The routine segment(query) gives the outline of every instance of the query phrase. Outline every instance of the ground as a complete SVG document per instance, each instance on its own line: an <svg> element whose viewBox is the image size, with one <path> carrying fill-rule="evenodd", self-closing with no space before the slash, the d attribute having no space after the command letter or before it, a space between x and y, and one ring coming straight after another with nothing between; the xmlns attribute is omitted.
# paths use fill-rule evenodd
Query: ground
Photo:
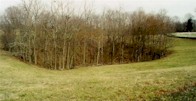
<svg viewBox="0 0 196 101"><path fill-rule="evenodd" d="M172 54L162 59L147 62L135 63L116 65L100 66L96 67L84 67L76 69L71 70L59 71L49 70L32 65L24 63L14 58L4 51L0 51L0 100L11 101L89 101L104 101L102 100L112 101L153 100L157 101L164 100L171 100L178 101L176 100L187 101L192 101L196 100L196 40L186 39L174 39L172 51Z"/></svg>

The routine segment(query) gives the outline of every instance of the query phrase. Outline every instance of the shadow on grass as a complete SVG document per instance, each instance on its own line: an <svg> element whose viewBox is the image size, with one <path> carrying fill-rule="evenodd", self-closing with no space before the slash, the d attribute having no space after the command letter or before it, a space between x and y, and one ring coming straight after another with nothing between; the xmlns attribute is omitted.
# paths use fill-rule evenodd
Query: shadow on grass
<svg viewBox="0 0 196 101"><path fill-rule="evenodd" d="M182 87L177 88L175 91L173 91L159 90L157 93L157 97L153 98L152 97L152 101L196 101L196 82L194 83L193 83L190 85L186 85Z"/></svg>

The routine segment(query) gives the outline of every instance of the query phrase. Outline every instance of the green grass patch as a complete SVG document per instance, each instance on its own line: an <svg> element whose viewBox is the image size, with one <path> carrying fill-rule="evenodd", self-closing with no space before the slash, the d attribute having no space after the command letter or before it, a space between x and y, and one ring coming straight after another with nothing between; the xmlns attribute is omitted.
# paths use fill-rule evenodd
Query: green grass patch
<svg viewBox="0 0 196 101"><path fill-rule="evenodd" d="M183 101L190 100L190 101L195 99L195 95L196 71L196 40L180 39L174 39L172 51L174 52L163 59L145 62L119 65L113 65L93 67L84 67L76 69L63 71L54 71L45 69L32 65L24 63L12 57L5 52L0 50L0 100L11 101L67 101L99 101L106 100L111 101L134 100L181 100Z"/></svg>

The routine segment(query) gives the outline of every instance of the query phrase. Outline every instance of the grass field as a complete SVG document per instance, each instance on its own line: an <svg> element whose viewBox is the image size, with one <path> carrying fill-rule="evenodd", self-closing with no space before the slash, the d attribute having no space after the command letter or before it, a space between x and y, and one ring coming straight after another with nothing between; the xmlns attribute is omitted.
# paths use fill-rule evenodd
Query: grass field
<svg viewBox="0 0 196 101"><path fill-rule="evenodd" d="M174 39L174 48L172 48L173 52L172 54L162 59L148 62L126 64L120 65L113 65L94 67L85 67L71 70L61 71L54 71L41 68L32 65L26 64L10 56L4 51L0 51L0 100L11 101L89 101L98 101L109 100L113 101L146 100L152 100L159 101L164 100L179 101L177 100L186 101L196 101L196 40L180 39Z"/></svg>

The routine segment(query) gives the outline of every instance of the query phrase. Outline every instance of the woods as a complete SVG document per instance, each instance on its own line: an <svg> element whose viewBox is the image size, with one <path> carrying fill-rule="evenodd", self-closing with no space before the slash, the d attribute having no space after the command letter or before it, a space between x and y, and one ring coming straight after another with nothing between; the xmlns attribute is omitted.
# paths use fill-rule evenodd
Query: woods
<svg viewBox="0 0 196 101"><path fill-rule="evenodd" d="M70 2L62 3L64 2L55 2L45 7L41 1L37 0L25 0L18 6L14 6L7 8L4 15L0 18L0 27L3 32L1 39L3 45L3 49L11 52L15 56L23 61L42 66L43 67L56 70L72 69L78 66L86 66L99 65L137 62L158 59L167 55L170 44L170 40L166 36L166 34L174 31L174 25L171 20L164 11L162 11L156 14L152 13L147 13L141 9L138 10L131 13L126 12L120 9L118 10L106 10L101 13L103 14L98 14L84 4L84 10L81 12L77 12L71 4Z"/></svg>

